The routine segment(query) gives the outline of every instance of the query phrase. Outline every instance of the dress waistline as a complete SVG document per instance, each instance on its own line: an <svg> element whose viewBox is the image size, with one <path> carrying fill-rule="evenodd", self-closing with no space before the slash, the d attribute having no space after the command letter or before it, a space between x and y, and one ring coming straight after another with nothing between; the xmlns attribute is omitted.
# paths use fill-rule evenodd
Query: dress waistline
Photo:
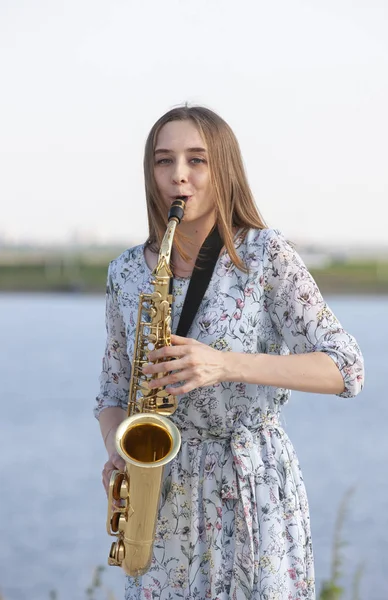
<svg viewBox="0 0 388 600"><path fill-rule="evenodd" d="M248 427L241 423L236 424L235 428L231 430L224 430L224 431L208 429L193 426L180 430L182 441L200 440L201 441L231 441L237 436L243 433L246 435L255 435L264 429L275 429L283 430L280 424L278 415L274 413L268 413L262 417L258 423Z"/></svg>

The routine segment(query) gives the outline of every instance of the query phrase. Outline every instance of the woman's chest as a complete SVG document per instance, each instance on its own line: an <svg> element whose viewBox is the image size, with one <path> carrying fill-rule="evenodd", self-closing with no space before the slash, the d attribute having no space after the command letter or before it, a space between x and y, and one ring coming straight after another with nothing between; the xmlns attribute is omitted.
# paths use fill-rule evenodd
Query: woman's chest
<svg viewBox="0 0 388 600"><path fill-rule="evenodd" d="M234 268L226 261L220 260L216 266L187 335L218 350L241 352L268 352L268 342L271 323L266 307L264 290L259 268L253 273L244 273ZM142 280L122 288L120 307L124 322L128 353L132 357L138 321L149 322L151 317L146 311L138 311L141 294L151 294L154 290L151 277L146 277ZM175 334L186 302L190 303L193 295L197 294L195 287L189 285L189 279L173 279L173 301L171 307L171 329Z"/></svg>
<svg viewBox="0 0 388 600"><path fill-rule="evenodd" d="M189 333L190 336L217 349L222 350L240 352L261 352L265 351L267 332L270 325L270 319L266 309L265 296L260 273L247 274L235 269L229 271L225 265L221 264L206 291Z"/></svg>

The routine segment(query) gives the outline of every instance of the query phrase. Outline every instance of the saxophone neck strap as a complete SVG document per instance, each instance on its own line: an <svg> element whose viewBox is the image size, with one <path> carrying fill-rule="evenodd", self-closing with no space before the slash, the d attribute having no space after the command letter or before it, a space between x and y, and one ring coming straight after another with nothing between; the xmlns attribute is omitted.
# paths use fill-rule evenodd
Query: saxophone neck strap
<svg viewBox="0 0 388 600"><path fill-rule="evenodd" d="M217 226L210 232L203 244L197 258L194 269L192 273L177 329L176 334L180 336L186 337L200 305L209 283L221 250L224 245Z"/></svg>

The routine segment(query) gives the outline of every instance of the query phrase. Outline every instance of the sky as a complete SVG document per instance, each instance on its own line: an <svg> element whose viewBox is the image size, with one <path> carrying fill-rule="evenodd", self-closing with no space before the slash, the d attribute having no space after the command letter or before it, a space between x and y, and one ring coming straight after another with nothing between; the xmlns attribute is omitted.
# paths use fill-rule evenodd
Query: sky
<svg viewBox="0 0 388 600"><path fill-rule="evenodd" d="M362 246L387 244L388 152L388 5L387 0L270 0L195 0L63 0L0 0L0 239L7 242L61 243L77 241L132 244L144 241L147 230L142 164L145 139L153 123L167 110L182 103L202 104L216 111L231 125L239 140L248 177L257 204L268 225L280 229L295 242Z"/></svg>

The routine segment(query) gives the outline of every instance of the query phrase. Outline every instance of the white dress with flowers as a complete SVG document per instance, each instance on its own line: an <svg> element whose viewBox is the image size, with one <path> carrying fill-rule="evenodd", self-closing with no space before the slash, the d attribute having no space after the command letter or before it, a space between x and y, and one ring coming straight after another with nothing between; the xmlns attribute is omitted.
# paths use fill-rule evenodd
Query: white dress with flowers
<svg viewBox="0 0 388 600"><path fill-rule="evenodd" d="M281 407L289 398L289 390L266 386L233 382L196 389L180 397L178 409L172 418L182 434L182 447L176 458L165 469L152 566L142 578L127 578L125 600L204 600L315 599L313 558L307 497L295 451L279 421ZM335 361L344 379L343 397L353 397L363 388L363 360L355 339L343 329L325 302L300 257L276 229L250 230L245 238L236 238L236 250L250 271L246 274L235 267L225 249L220 255L211 280L188 336L222 351L274 354L325 352ZM106 313L107 342L95 415L111 405L126 408L139 294L151 291L151 273L144 259L144 244L126 251L109 265ZM177 327L189 279L174 279L173 333Z"/></svg>

